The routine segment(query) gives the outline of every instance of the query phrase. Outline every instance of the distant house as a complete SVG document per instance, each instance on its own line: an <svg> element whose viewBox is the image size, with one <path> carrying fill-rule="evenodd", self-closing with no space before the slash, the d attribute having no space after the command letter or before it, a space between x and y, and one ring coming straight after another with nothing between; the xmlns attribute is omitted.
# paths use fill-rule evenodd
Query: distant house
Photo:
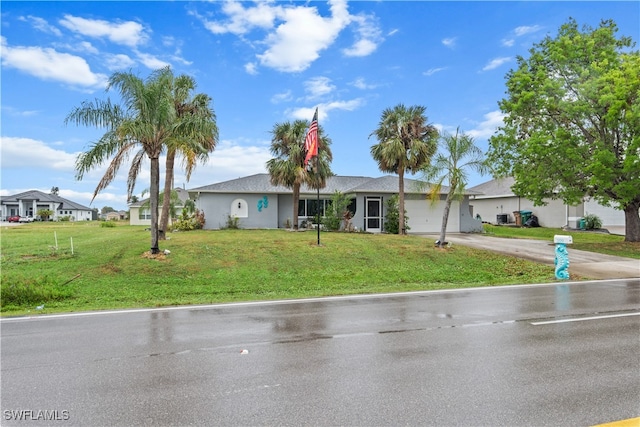
<svg viewBox="0 0 640 427"><path fill-rule="evenodd" d="M594 200L586 199L583 203L573 206L566 205L562 200L547 200L548 204L544 206L534 206L533 201L515 195L511 188L515 182L514 178L509 177L501 179L495 179L470 188L469 190L481 194L471 195L470 200L474 213L480 215L483 221L494 223L499 223L506 217L508 224L516 221L515 212L528 211L537 216L541 227L557 228L568 226L576 229L579 225L579 220L587 214L596 214L602 221L604 226L620 226L625 224L624 212L610 207L603 206Z"/></svg>
<svg viewBox="0 0 640 427"><path fill-rule="evenodd" d="M53 213L49 220L57 220L67 217L71 220L76 221L89 221L93 219L93 211L92 209L54 194L49 194L36 190L29 191L10 196L0 197L1 214L2 220L6 220L7 217L17 215L38 218L38 212L42 210L51 210Z"/></svg>
<svg viewBox="0 0 640 427"><path fill-rule="evenodd" d="M123 220L127 219L127 215L126 211L113 211L108 213L104 215L104 219L108 221L116 221Z"/></svg>
<svg viewBox="0 0 640 427"><path fill-rule="evenodd" d="M293 201L292 190L283 186L271 185L269 174L258 174L200 187L188 190L190 197L196 201L196 207L205 214L205 229L216 229L223 228L230 217L237 217L241 228L287 228L292 223ZM320 190L320 213L324 215L324 210L336 190L352 197L351 209L354 213L352 224L358 229L376 233L384 231L384 218L386 214L386 200L398 192L398 177L388 175L377 178L350 176L333 176L328 178L326 187ZM416 191L417 181L405 178L405 208L408 217L409 233L436 233L440 231L444 202L448 188L443 187L439 202L434 205L426 199L426 191ZM474 220L469 208L469 195L476 193L469 192L461 202L454 202L451 208L448 224L448 232L470 232L482 230L481 222ZM312 221L318 209L317 190L302 185L298 207L299 225L306 221Z"/></svg>
<svg viewBox="0 0 640 427"><path fill-rule="evenodd" d="M149 226L151 223L151 212L149 204L149 198L148 198L129 204L129 217L130 225L145 225ZM184 188L176 188L174 189L177 193L180 203L174 207L176 217L181 215L184 202L189 199L189 194ZM159 205L159 211L162 211L162 205ZM169 224L172 224L172 218L169 218Z"/></svg>

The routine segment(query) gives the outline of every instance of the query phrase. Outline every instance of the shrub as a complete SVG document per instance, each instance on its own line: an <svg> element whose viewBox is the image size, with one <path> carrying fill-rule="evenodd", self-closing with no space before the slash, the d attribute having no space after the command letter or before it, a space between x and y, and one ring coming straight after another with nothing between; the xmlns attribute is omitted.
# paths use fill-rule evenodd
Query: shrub
<svg viewBox="0 0 640 427"><path fill-rule="evenodd" d="M387 233L392 234L399 234L399 228L398 230L399 220L399 199L398 195L392 195L386 202L386 211L384 224L384 228ZM408 217L406 214L406 210L405 208L404 223L404 227L407 232L410 228L408 225Z"/></svg>
<svg viewBox="0 0 640 427"><path fill-rule="evenodd" d="M116 223L113 221L104 221L100 223L100 227L103 228L112 228L116 227Z"/></svg>
<svg viewBox="0 0 640 427"><path fill-rule="evenodd" d="M224 228L229 229L239 229L239 223L240 219L236 216L227 215L227 219L226 224Z"/></svg>
<svg viewBox="0 0 640 427"><path fill-rule="evenodd" d="M340 230L341 225L346 213L349 213L348 208L351 201L349 197L338 191L335 191L325 213L322 224L329 230L334 231Z"/></svg>
<svg viewBox="0 0 640 427"><path fill-rule="evenodd" d="M188 231L200 229L204 228L205 221L204 217L204 213L196 209L191 215L187 210L183 210L181 216L173 222L172 226L173 230L184 231Z"/></svg>
<svg viewBox="0 0 640 427"><path fill-rule="evenodd" d="M588 214L583 217L585 221L585 227L587 230L591 230L600 229L602 226L602 222L600 218L596 215L594 214Z"/></svg>

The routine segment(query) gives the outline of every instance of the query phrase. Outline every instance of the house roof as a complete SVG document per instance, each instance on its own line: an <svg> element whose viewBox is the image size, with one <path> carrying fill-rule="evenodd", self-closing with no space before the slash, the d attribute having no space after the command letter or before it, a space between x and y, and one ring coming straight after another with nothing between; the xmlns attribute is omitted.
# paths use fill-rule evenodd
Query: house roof
<svg viewBox="0 0 640 427"><path fill-rule="evenodd" d="M189 192L183 188L177 187L173 189L175 190L177 194L180 201L184 204L185 201L189 199ZM130 203L129 206L132 207L139 207L146 203L148 203L149 199L150 198L146 198L144 199L137 201L139 202Z"/></svg>
<svg viewBox="0 0 640 427"><path fill-rule="evenodd" d="M513 177L505 177L507 178L496 179L480 184L469 189L470 190L483 194L475 196L478 199L487 198L510 197L514 197L515 195L511 188L514 185L515 181Z"/></svg>
<svg viewBox="0 0 640 427"><path fill-rule="evenodd" d="M326 187L320 190L320 194L332 194L336 191L343 193L386 193L393 194L398 192L398 175L388 175L376 178L357 176L335 176L328 177ZM245 177L190 189L188 193L250 193L287 194L291 192L289 188L279 185L271 185L269 174L257 174ZM417 180L405 178L405 193L423 194L427 192L428 188L419 191ZM303 185L300 190L300 194L316 194L316 190ZM449 187L443 186L440 193L447 194ZM466 194L476 194L478 193L466 191Z"/></svg>
<svg viewBox="0 0 640 427"><path fill-rule="evenodd" d="M53 194L49 194L36 190L28 191L13 195L4 197L0 197L1 203L6 205L7 204L18 203L18 200L27 201L34 201L44 203L58 203L57 210L63 209L68 210L83 210L90 211L93 209Z"/></svg>

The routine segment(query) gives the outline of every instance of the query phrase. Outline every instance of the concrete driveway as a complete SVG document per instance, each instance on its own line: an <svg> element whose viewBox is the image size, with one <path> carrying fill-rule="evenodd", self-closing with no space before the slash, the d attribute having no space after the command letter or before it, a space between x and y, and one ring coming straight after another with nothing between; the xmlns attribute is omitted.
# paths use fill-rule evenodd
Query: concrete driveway
<svg viewBox="0 0 640 427"><path fill-rule="evenodd" d="M540 240L518 239L499 238L478 234L449 234L446 239L451 243L492 251L554 266L555 256L555 248L552 242ZM640 260L614 256L572 249L571 245L567 245L570 263L569 271L586 278L599 279L634 278L640 278ZM438 239L435 235L424 236L428 238Z"/></svg>

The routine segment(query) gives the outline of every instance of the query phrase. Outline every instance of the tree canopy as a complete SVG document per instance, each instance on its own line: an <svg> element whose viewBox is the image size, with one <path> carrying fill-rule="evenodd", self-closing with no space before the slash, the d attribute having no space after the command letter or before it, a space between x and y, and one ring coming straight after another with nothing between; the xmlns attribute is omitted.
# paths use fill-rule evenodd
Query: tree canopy
<svg viewBox="0 0 640 427"><path fill-rule="evenodd" d="M578 204L586 197L591 197L605 205L611 205L625 211L626 229L625 241L640 241L640 92L640 53L633 49L636 45L630 37L616 37L617 27L612 20L602 21L598 28L585 27L581 30L573 18L560 27L557 37L548 36L530 49L528 58L517 57L517 69L510 70L506 77L507 97L498 104L505 115L504 124L491 139L488 156L497 171L496 176L512 176L516 179L513 189L517 195L531 199L537 205L545 204L545 199L560 199L569 204Z"/></svg>

